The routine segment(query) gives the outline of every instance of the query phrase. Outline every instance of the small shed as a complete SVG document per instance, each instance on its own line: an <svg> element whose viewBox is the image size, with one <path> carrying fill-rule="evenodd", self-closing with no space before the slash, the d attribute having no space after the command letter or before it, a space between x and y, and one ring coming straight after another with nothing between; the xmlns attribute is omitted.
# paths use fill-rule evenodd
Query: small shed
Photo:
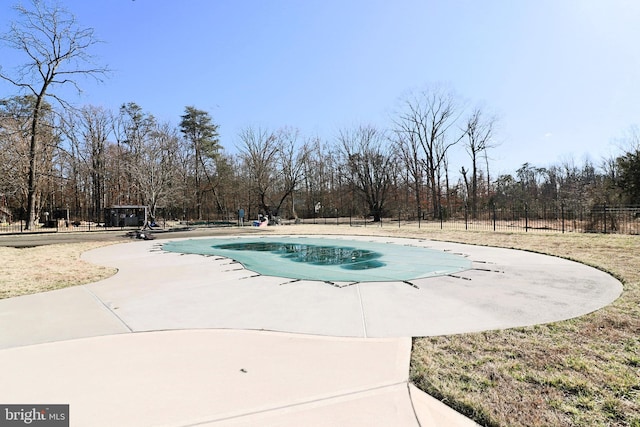
<svg viewBox="0 0 640 427"><path fill-rule="evenodd" d="M105 227L125 227L129 226L142 227L147 223L149 216L149 207L145 205L115 205L105 209Z"/></svg>

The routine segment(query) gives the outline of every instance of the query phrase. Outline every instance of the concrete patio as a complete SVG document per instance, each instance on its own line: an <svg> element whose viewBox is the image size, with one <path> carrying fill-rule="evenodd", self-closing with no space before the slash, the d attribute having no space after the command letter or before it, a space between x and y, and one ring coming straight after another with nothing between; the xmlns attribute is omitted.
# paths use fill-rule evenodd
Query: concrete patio
<svg viewBox="0 0 640 427"><path fill-rule="evenodd" d="M89 262L118 268L118 274L100 282L51 292L0 300L0 363L7 368L0 375L0 403L69 403L71 410L71 425L90 426L296 425L407 426L475 425L471 421L412 386L408 379L411 337L460 333L545 323L583 315L608 304L619 296L623 288L616 279L598 270L566 260L527 252L412 239L345 236L350 241L376 241L391 245L415 245L458 254L471 260L473 268L459 274L404 282L359 283L339 288L319 281L299 281L258 275L227 259L164 252L158 239L108 246L85 253L82 257Z"/></svg>

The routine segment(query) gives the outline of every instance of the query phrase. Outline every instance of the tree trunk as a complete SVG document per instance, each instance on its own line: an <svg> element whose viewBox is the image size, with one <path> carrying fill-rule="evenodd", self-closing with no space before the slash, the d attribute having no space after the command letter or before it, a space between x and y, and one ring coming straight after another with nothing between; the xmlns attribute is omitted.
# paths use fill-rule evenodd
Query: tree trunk
<svg viewBox="0 0 640 427"><path fill-rule="evenodd" d="M472 153L472 218L475 219L477 218L477 174L477 156L475 150Z"/></svg>
<svg viewBox="0 0 640 427"><path fill-rule="evenodd" d="M46 94L47 85L45 84L39 94L36 98L36 102L33 111L33 115L31 125L30 146L29 153L29 170L28 185L27 208L27 215L25 229L28 230L32 230L35 228L36 216L37 178L37 132L42 102L45 92Z"/></svg>

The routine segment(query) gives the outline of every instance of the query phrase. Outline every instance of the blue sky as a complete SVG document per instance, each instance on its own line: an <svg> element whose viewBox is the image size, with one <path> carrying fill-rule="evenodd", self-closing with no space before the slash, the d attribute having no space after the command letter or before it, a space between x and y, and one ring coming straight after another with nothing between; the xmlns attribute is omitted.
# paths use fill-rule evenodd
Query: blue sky
<svg viewBox="0 0 640 427"><path fill-rule="evenodd" d="M220 127L222 145L233 152L241 129L248 126L276 129L283 126L297 127L304 135L332 139L340 128L369 123L387 128L403 94L430 84L444 84L455 90L470 108L479 104L499 117L496 139L500 146L492 151L493 173L511 173L526 161L543 167L573 158L580 165L587 155L597 165L602 157L620 153L615 143L631 126L640 122L640 2L633 0L485 0L392 0L91 0L63 0L59 2L74 14L82 25L92 27L103 43L93 52L114 71L105 83L82 82L82 96L68 95L74 103L99 105L116 110L123 103L133 101L161 120L177 124L185 106L192 105L209 112ZM0 47L0 64L6 70L25 61L17 52ZM0 31L5 32L13 16L12 1L2 0L0 8ZM451 159L453 173L469 161L461 148ZM0 82L0 97L14 94L14 88Z"/></svg>

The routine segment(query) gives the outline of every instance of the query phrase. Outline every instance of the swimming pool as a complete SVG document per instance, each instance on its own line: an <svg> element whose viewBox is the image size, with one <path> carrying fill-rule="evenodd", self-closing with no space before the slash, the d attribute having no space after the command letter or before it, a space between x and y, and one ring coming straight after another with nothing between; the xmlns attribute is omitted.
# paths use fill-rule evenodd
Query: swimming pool
<svg viewBox="0 0 640 427"><path fill-rule="evenodd" d="M453 274L472 268L471 261L463 256L442 251L417 246L368 241L348 240L334 238L269 236L270 237L250 237L193 239L167 242L162 247L164 251L226 257L241 263L245 268L263 275L275 276L303 280L313 280L337 282L370 282L407 281L422 278Z"/></svg>

